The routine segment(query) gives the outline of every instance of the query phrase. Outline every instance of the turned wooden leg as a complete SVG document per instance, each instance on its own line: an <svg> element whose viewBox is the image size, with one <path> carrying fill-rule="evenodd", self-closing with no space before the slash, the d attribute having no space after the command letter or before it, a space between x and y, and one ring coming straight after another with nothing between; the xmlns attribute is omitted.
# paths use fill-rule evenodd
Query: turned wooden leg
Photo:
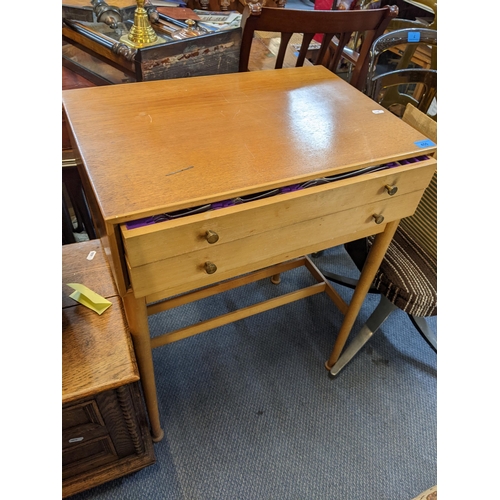
<svg viewBox="0 0 500 500"><path fill-rule="evenodd" d="M400 220L396 220L387 224L385 230L377 235L369 252L357 285L340 329L330 357L325 364L326 367L329 371L339 358L352 328L380 265L391 242Z"/></svg>
<svg viewBox="0 0 500 500"><path fill-rule="evenodd" d="M123 297L124 307L133 342L142 384L146 406L151 426L152 438L154 442L160 441L164 437L164 432L160 425L160 421L156 388L150 335L147 317L147 311L145 299L136 299L130 291Z"/></svg>

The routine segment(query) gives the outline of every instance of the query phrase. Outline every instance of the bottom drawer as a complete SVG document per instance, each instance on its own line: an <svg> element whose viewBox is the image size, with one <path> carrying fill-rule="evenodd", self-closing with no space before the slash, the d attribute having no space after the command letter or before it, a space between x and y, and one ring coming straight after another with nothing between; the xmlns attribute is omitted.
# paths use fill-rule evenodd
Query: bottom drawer
<svg viewBox="0 0 500 500"><path fill-rule="evenodd" d="M118 455L112 441L97 402L94 398L64 407L62 413L62 464L63 470L62 475L63 479L88 471L117 459Z"/></svg>
<svg viewBox="0 0 500 500"><path fill-rule="evenodd" d="M62 476L63 498L80 492L129 473L134 472L155 462L154 452L138 383L120 386L114 389L98 393L93 396L63 405L62 458Z"/></svg>
<svg viewBox="0 0 500 500"><path fill-rule="evenodd" d="M116 460L118 458L112 442L109 436L103 436L103 437L83 442L81 444L62 451L62 465L63 467L62 478L65 479L93 469Z"/></svg>
<svg viewBox="0 0 500 500"><path fill-rule="evenodd" d="M124 458L139 455L144 452L144 444L140 438L141 432L140 426L131 397L134 391L128 386L122 386L114 390L110 390L100 393L91 398L63 406L62 418L63 428L62 434L63 462L63 478L68 478L81 473L91 471L104 464Z"/></svg>

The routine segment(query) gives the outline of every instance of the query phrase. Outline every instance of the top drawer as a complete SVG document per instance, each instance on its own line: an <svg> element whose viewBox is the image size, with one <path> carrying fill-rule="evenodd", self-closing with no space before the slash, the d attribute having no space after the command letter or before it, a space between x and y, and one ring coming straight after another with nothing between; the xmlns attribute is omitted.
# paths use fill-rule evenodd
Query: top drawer
<svg viewBox="0 0 500 500"><path fill-rule="evenodd" d="M265 260L263 267L272 264L272 255L281 256L288 252L287 257L294 258L293 252L308 246L316 251L328 247L328 240L354 233L368 224L374 224L373 235L381 230L370 215L373 210L385 216L384 223L407 216L413 213L436 168L435 159L429 159L418 163L363 175L235 206L212 211L134 229L127 229L125 225L121 227L128 268L135 295L142 296L177 286L175 273L169 272L162 285L161 278L148 279L153 275L166 269L173 270L186 259L186 254L199 255L202 260L209 256L208 252L214 252L220 261L237 250L241 262L255 262L251 267L255 270ZM189 284L190 276L183 275L186 280L186 290L219 280L214 276L212 280L201 279ZM265 254L260 257L244 253L249 247L253 255L264 241L273 241L272 248L266 243ZM390 195L387 186L397 186L397 193ZM237 275L234 262L230 274ZM219 279L225 279L223 273L218 273ZM242 268L242 273L249 271L248 267ZM337 214L335 219L331 218L332 214Z"/></svg>

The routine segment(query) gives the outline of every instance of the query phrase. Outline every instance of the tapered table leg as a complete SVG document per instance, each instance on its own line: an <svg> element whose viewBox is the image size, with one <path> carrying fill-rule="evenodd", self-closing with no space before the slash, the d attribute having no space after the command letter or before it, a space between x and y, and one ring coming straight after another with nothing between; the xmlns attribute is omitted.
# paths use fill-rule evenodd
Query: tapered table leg
<svg viewBox="0 0 500 500"><path fill-rule="evenodd" d="M329 371L339 358L352 328L380 265L391 242L400 220L387 223L385 230L377 235L368 254L367 258L340 329L332 352L325 365Z"/></svg>
<svg viewBox="0 0 500 500"><path fill-rule="evenodd" d="M160 421L154 372L151 342L147 316L147 311L145 299L136 299L130 291L123 298L125 311L133 342L142 384L146 406L150 422L153 442L158 442L163 438L164 432L160 425Z"/></svg>
<svg viewBox="0 0 500 500"><path fill-rule="evenodd" d="M339 358L331 368L330 373L332 376L336 376L364 346L390 315L397 307L388 300L385 296L381 295L379 304L368 319L356 335L342 352Z"/></svg>

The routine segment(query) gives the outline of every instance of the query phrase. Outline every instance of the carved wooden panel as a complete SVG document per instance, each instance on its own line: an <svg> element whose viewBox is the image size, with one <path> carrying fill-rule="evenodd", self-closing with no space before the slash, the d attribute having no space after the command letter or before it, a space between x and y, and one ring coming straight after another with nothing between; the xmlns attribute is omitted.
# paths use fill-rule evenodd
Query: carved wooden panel
<svg viewBox="0 0 500 500"><path fill-rule="evenodd" d="M137 470L155 462L154 453L138 384L134 383L110 390L77 402L63 405L62 462L63 498Z"/></svg>

